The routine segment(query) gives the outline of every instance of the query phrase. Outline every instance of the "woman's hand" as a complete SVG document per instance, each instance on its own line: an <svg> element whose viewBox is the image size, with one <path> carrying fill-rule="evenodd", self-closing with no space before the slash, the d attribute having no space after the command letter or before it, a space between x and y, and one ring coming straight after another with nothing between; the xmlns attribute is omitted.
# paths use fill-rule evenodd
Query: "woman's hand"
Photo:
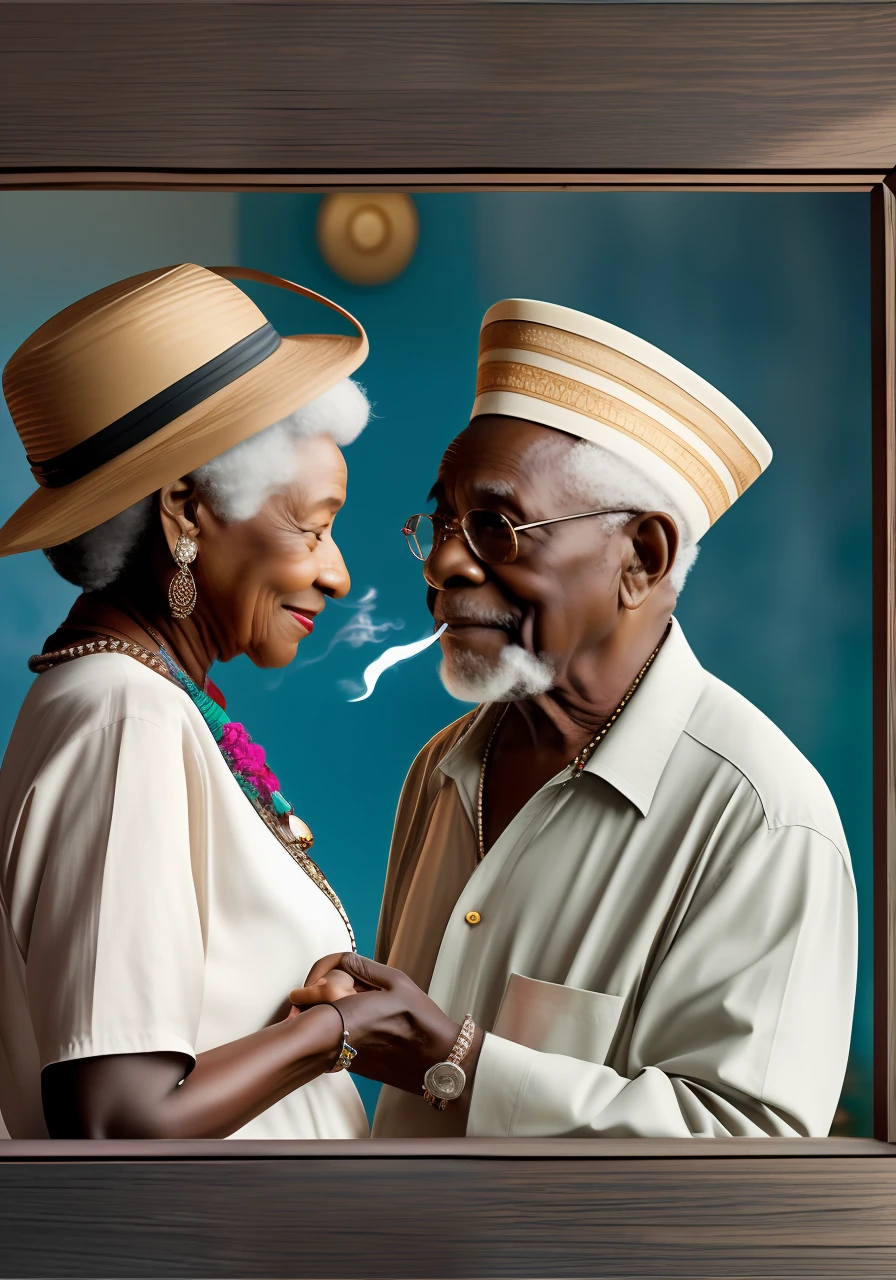
<svg viewBox="0 0 896 1280"><path fill-rule="evenodd" d="M353 994L358 990L352 977L342 970L334 969L324 974L312 982L312 976L319 966L315 966L308 978L308 986L294 991L290 994L291 1008L286 1020L294 1018L305 1008L318 1004L328 1004L333 1003ZM309 997L299 1000L294 998L304 993Z"/></svg>
<svg viewBox="0 0 896 1280"><path fill-rule="evenodd" d="M320 980L331 982L339 972L351 979L353 992L341 995L339 1007L344 1019L348 1041L359 1052L351 1068L354 1073L418 1094L423 1089L423 1077L430 1066L445 1059L453 1048L461 1026L447 1017L429 996L401 971L349 952L325 957L312 968L305 985L289 994L292 1003L303 1007L328 1001L318 994L325 989ZM473 1045L462 1063L470 1087L483 1035L477 1030Z"/></svg>

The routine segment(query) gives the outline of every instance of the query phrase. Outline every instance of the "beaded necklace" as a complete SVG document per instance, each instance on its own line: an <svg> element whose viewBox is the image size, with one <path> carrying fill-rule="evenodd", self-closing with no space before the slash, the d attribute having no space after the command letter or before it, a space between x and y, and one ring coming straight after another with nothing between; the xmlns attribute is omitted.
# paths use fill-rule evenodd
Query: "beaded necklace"
<svg viewBox="0 0 896 1280"><path fill-rule="evenodd" d="M266 763L264 749L251 738L243 725L230 719L222 707L207 693L199 688L166 650L160 636L146 628L159 647L158 655L136 643L101 634L94 640L30 657L28 667L37 674L65 662L94 653L117 652L133 658L182 688L200 712L235 780L265 823L294 860L325 895L338 912L348 932L352 948L356 952L356 943L351 923L340 901L321 870L307 854L314 841L312 833L280 791L278 780Z"/></svg>

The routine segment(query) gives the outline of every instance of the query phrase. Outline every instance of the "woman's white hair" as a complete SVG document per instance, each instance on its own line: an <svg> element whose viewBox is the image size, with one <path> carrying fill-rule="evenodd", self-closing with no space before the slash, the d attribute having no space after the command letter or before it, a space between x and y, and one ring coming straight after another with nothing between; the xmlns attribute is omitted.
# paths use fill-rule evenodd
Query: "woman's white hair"
<svg viewBox="0 0 896 1280"><path fill-rule="evenodd" d="M327 433L339 447L352 443L368 423L371 408L361 386L348 378L271 426L246 439L194 471L191 477L216 515L227 523L251 519L272 494L285 490L295 479L298 462L295 446L297 441ZM116 581L149 525L155 502L154 493L81 536L45 551L48 560L61 576L86 592L99 590Z"/></svg>
<svg viewBox="0 0 896 1280"><path fill-rule="evenodd" d="M567 479L571 496L585 505L585 509L619 508L632 513L662 512L672 517L679 531L679 547L669 579L677 594L683 586L687 576L697 557L699 548L688 527L687 521L675 502L667 493L626 460L602 446L586 441L580 441L566 455ZM605 517L608 525L617 529L627 522L628 515Z"/></svg>

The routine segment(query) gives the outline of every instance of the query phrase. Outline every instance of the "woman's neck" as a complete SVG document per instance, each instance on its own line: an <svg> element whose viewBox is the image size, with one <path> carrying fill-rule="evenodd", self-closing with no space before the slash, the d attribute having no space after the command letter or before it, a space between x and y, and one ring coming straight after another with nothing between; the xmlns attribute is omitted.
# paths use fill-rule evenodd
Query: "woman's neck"
<svg viewBox="0 0 896 1280"><path fill-rule="evenodd" d="M101 591L83 594L76 599L64 623L48 641L48 646L57 647L70 642L66 637L71 633L84 634L107 633L157 651L159 638L167 651L198 686L202 688L209 669L216 656L197 625L191 619L175 620L156 610L141 606L122 594Z"/></svg>

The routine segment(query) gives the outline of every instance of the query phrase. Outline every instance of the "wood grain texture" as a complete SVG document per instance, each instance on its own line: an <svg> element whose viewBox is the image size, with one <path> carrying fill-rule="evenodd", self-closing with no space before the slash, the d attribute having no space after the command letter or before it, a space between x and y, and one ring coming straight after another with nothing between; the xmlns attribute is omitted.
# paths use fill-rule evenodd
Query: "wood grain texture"
<svg viewBox="0 0 896 1280"><path fill-rule="evenodd" d="M329 1159L337 1156L354 1159L393 1159L490 1160L623 1160L632 1161L714 1159L783 1160L896 1158L896 1145L872 1139L821 1138L771 1139L532 1139L452 1138L445 1139L307 1140L143 1140L7 1141L0 1143L0 1165L12 1162L50 1162L154 1160Z"/></svg>
<svg viewBox="0 0 896 1280"><path fill-rule="evenodd" d="M885 183L871 191L872 406L874 633L874 691L873 720L874 748L874 1062L875 1134L879 1139L896 1142L896 196Z"/></svg>
<svg viewBox="0 0 896 1280"><path fill-rule="evenodd" d="M0 13L0 169L318 172L584 171L619 170L853 170L896 166L896 5L858 2L791 5L443 3L231 3L217 7L183 0L179 3L3 3Z"/></svg>
<svg viewBox="0 0 896 1280"><path fill-rule="evenodd" d="M397 1280L490 1277L743 1277L748 1275L890 1277L896 1274L896 1163L887 1159L718 1160L689 1162L684 1179L680 1160L651 1160L648 1178L640 1161L357 1159L323 1159L0 1164L0 1235L4 1275L317 1277Z"/></svg>
<svg viewBox="0 0 896 1280"><path fill-rule="evenodd" d="M537 173L472 174L368 173L247 173L238 171L211 173L135 170L72 170L22 171L8 170L0 173L0 189L126 189L200 191L282 191L325 192L344 190L398 191L410 193L483 190L652 191L851 192L868 192L888 175L883 171L850 173L843 176L808 171L772 173L735 172L675 173ZM781 0L788 3L801 3L805 0Z"/></svg>

